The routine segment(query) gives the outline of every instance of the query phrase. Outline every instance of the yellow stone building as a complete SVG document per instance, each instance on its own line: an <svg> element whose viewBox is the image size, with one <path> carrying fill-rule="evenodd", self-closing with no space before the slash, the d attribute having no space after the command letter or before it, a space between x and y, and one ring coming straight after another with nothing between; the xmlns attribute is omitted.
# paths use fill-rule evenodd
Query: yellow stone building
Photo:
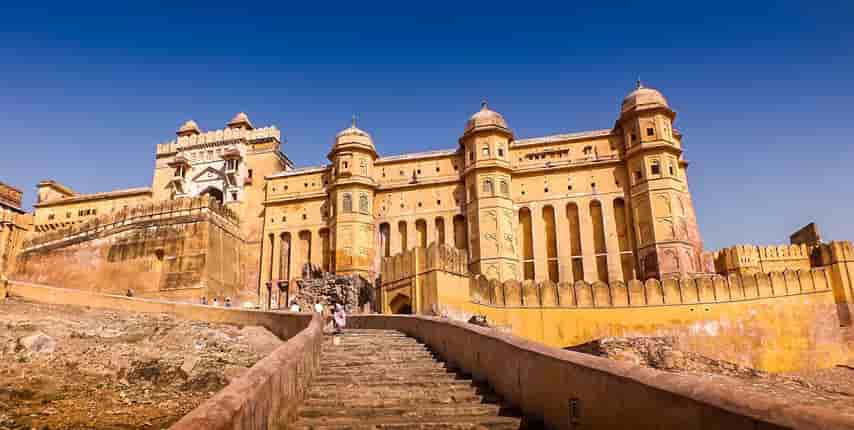
<svg viewBox="0 0 854 430"><path fill-rule="evenodd" d="M204 132L192 119L181 126L175 139L156 145L154 173L151 187L82 195L55 181L39 182L34 214L35 232L55 232L127 208L185 197L211 196L239 216L243 237L239 273L246 273L245 289L267 301L301 275L307 264L338 274L357 274L372 280L379 275L380 258L435 242L466 250L470 272L499 280L604 281L672 277L712 272L711 259L705 259L689 190L680 133L672 126L676 115L661 92L639 85L625 97L612 128L531 138L518 138L502 115L484 105L468 119L455 147L445 150L388 156L379 153L369 133L353 124L336 135L326 165L294 169L281 147L280 131L274 126L255 128L245 113L238 114L222 129Z"/></svg>
<svg viewBox="0 0 854 430"><path fill-rule="evenodd" d="M380 157L369 133L356 127L356 122L336 135L326 165L285 171L266 176L265 221L261 268L262 284L273 290L285 280L298 278L306 262L335 273L354 273L370 278L377 276L379 258L434 242L467 250L470 272L499 280L522 279L561 281L613 281L680 276L712 272L711 261L702 259L702 244L689 191L680 133L673 126L675 114L660 91L639 85L625 97L613 128L532 138L517 139L504 117L484 104L465 124L455 149Z"/></svg>
<svg viewBox="0 0 854 430"><path fill-rule="evenodd" d="M27 233L32 230L33 218L21 209L22 192L16 188L0 182L0 277L14 269L15 257L23 242Z"/></svg>

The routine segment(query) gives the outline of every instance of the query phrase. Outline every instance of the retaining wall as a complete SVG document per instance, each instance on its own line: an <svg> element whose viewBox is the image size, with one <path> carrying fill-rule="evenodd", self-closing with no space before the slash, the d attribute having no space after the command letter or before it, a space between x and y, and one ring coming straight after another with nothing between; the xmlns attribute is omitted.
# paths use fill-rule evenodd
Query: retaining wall
<svg viewBox="0 0 854 430"><path fill-rule="evenodd" d="M348 327L359 328L400 330L424 342L452 364L471 374L476 379L485 381L506 399L520 408L526 416L542 420L549 428L642 429L707 429L748 430L794 428L803 429L829 429L854 428L854 418L843 416L826 409L803 406L787 400L761 396L746 397L741 393L712 384L695 377L671 374L574 352L551 348L498 331L438 318L415 316L353 316L348 319Z"/></svg>
<svg viewBox="0 0 854 430"><path fill-rule="evenodd" d="M301 402L309 384L319 368L319 361L322 338L322 323L321 318L310 313L270 312L233 308L224 308L100 294L78 290L57 288L21 282L11 281L7 285L11 296L44 303L93 307L133 312L168 313L183 318L218 323L263 326L286 342L252 367L246 373L192 411L170 428L177 430L203 429L218 430L264 430L272 428L284 428Z"/></svg>

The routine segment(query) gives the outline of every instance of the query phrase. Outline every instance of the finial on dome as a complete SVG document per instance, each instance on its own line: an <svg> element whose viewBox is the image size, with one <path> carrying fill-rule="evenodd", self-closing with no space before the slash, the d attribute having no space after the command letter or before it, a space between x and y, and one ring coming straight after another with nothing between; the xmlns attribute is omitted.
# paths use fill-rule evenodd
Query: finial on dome
<svg viewBox="0 0 854 430"><path fill-rule="evenodd" d="M639 74L636 80L636 89L639 89L644 88L644 87L641 80Z"/></svg>
<svg viewBox="0 0 854 430"><path fill-rule="evenodd" d="M488 110L487 101L486 99L483 99L481 103L481 110Z"/></svg>
<svg viewBox="0 0 854 430"><path fill-rule="evenodd" d="M356 114L353 114L351 120L351 127L356 128L356 122L357 118Z"/></svg>

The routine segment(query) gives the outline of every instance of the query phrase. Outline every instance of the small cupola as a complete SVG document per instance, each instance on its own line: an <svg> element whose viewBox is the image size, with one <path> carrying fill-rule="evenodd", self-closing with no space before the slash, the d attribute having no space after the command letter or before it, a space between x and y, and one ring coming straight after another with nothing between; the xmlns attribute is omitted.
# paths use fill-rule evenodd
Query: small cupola
<svg viewBox="0 0 854 430"><path fill-rule="evenodd" d="M243 112L239 112L228 122L227 126L231 129L243 129L250 130L254 129L249 119L247 114Z"/></svg>
<svg viewBox="0 0 854 430"><path fill-rule="evenodd" d="M481 130L488 130L490 129L502 131L509 134L512 134L503 116L499 113L489 108L486 101L481 102L481 109L470 117L465 126L464 135Z"/></svg>
<svg viewBox="0 0 854 430"><path fill-rule="evenodd" d="M188 120L177 130L176 135L182 137L201 134L201 130L198 125L194 120Z"/></svg>

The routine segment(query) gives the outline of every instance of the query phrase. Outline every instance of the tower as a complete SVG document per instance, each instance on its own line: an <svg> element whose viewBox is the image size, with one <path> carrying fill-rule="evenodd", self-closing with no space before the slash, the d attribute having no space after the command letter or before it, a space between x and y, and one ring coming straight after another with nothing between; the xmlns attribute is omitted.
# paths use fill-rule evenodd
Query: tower
<svg viewBox="0 0 854 430"><path fill-rule="evenodd" d="M354 116L351 126L337 134L334 145L328 156L332 164L329 181L330 221L329 230L333 232L331 247L334 251L332 258L332 266L337 274L358 274L370 278L376 252L374 245L374 197L377 184L373 177L374 162L378 156L369 133L357 128Z"/></svg>
<svg viewBox="0 0 854 430"><path fill-rule="evenodd" d="M466 218L468 222L468 231L471 273L481 273L489 278L498 280L517 279L519 274L514 210L510 193L511 187L511 170L509 148L513 135L502 115L488 108L487 104L483 101L481 109L469 119L459 143L465 159L462 176L466 191Z"/></svg>
<svg viewBox="0 0 854 430"><path fill-rule="evenodd" d="M702 244L688 187L686 170L688 163L684 160L680 134L672 127L676 114L669 106L664 96L657 90L645 87L638 81L636 89L624 98L615 128L622 134L626 164L630 181L630 199L639 260L639 277L672 277L702 272L701 256Z"/></svg>

